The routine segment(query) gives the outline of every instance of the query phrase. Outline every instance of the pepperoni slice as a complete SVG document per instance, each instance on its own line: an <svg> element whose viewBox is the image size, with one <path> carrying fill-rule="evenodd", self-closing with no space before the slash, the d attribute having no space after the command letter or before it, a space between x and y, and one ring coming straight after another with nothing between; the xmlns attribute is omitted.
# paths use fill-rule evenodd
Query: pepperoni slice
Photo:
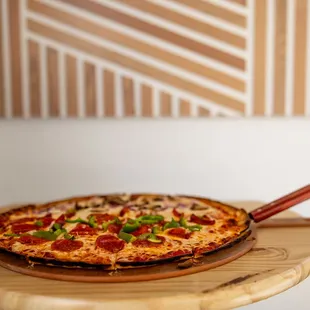
<svg viewBox="0 0 310 310"><path fill-rule="evenodd" d="M66 219L65 215L62 215L56 219L55 223L62 225L63 225L67 222L65 221Z"/></svg>
<svg viewBox="0 0 310 310"><path fill-rule="evenodd" d="M182 218L180 217L184 216L184 213L182 213L178 212L176 208L174 208L172 212L174 213L172 214L178 218Z"/></svg>
<svg viewBox="0 0 310 310"><path fill-rule="evenodd" d="M170 235L185 239L189 239L191 234L192 233L188 233L184 228L173 228L169 230L168 233Z"/></svg>
<svg viewBox="0 0 310 310"><path fill-rule="evenodd" d="M162 245L163 243L164 241L165 243L165 238L161 236L157 236L157 238L162 240L162 242L160 243L151 242L147 240L138 240L140 239L135 240L132 244L137 247L148 247L146 248L153 247L158 247Z"/></svg>
<svg viewBox="0 0 310 310"><path fill-rule="evenodd" d="M125 242L112 235L101 235L103 236L99 236L96 241L96 246L100 248L102 248L112 253L116 253L123 249L125 245Z"/></svg>
<svg viewBox="0 0 310 310"><path fill-rule="evenodd" d="M71 252L75 251L79 249L83 246L83 242L81 241L71 240L64 239L60 240L57 240L52 243L51 248L52 250L56 251L67 252Z"/></svg>
<svg viewBox="0 0 310 310"><path fill-rule="evenodd" d="M213 225L215 224L215 220L210 218L209 216L205 215L201 217L196 216L195 214L191 214L190 221L201 225Z"/></svg>
<svg viewBox="0 0 310 310"><path fill-rule="evenodd" d="M108 230L109 232L118 234L120 231L122 227L122 225L120 224L111 224L108 226Z"/></svg>
<svg viewBox="0 0 310 310"><path fill-rule="evenodd" d="M130 208L128 207L124 207L120 212L119 216L120 214L121 218L123 216L130 211Z"/></svg>
<svg viewBox="0 0 310 310"><path fill-rule="evenodd" d="M131 233L132 235L137 236L141 235L145 233L150 233L151 231L151 226L149 225L143 225L141 226L135 231Z"/></svg>
<svg viewBox="0 0 310 310"><path fill-rule="evenodd" d="M36 218L27 217L23 218L16 220L10 223L12 224L25 223L29 222L33 222L37 219Z"/></svg>
<svg viewBox="0 0 310 310"><path fill-rule="evenodd" d="M47 227L51 225L50 224L54 221L51 215L52 214L49 214L44 217L37 220L41 220L43 224L43 227Z"/></svg>
<svg viewBox="0 0 310 310"><path fill-rule="evenodd" d="M73 235L77 236L80 235L94 235L98 232L93 228L92 228L85 224L78 224L74 229L70 231L70 234Z"/></svg>
<svg viewBox="0 0 310 310"><path fill-rule="evenodd" d="M104 213L106 214L90 214L88 218L88 220L91 216L95 217L96 221L99 225L105 222L107 222L111 220L113 220L117 217L115 216L110 214Z"/></svg>
<svg viewBox="0 0 310 310"><path fill-rule="evenodd" d="M15 234L19 234L28 232L33 230L37 230L40 228L36 225L32 224L15 224L13 225L12 226L12 232Z"/></svg>
<svg viewBox="0 0 310 310"><path fill-rule="evenodd" d="M35 245L42 244L48 242L48 240L29 235L23 235L25 236L21 236L18 240L20 243L30 245Z"/></svg>

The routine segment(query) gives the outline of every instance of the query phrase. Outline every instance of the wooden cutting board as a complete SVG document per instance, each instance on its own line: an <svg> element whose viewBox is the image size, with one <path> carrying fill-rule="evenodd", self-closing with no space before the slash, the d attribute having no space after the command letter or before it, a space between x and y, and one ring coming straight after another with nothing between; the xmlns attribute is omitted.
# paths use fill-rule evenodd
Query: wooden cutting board
<svg viewBox="0 0 310 310"><path fill-rule="evenodd" d="M308 236L310 232L310 228L259 228L257 233L258 241L254 248L239 259L214 269L189 275L154 281L127 283L77 283L44 279L23 275L0 267L0 310L31 310L35 309L50 310L54 309L71 310L94 309L115 310L123 307L127 310L158 309L165 310L178 308L178 310L219 309L231 309L267 298L279 293L295 285L307 277L310 270L310 240ZM245 209L251 210L263 204L254 202L232 203ZM290 211L286 211L276 217L296 217L297 215Z"/></svg>

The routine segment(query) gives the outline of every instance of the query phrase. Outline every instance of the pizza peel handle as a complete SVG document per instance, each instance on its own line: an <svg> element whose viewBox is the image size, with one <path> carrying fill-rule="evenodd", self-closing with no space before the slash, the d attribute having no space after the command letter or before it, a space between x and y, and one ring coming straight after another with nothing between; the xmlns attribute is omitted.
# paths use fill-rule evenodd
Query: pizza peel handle
<svg viewBox="0 0 310 310"><path fill-rule="evenodd" d="M272 216L281 212L298 204L309 199L310 199L310 184L306 186L288 194L269 203L250 212L249 215L252 220L257 223L262 221Z"/></svg>

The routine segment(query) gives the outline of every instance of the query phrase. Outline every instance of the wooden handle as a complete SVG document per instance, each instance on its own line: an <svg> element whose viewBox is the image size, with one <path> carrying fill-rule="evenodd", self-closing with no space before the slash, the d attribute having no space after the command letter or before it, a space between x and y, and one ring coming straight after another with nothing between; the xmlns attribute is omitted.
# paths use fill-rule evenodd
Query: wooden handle
<svg viewBox="0 0 310 310"><path fill-rule="evenodd" d="M277 219L269 219L263 222L260 222L258 225L257 223L257 227L262 228L271 228L298 227L310 227L310 218L281 218Z"/></svg>
<svg viewBox="0 0 310 310"><path fill-rule="evenodd" d="M256 209L249 213L250 218L257 223L262 221L289 208L309 199L310 199L310 184L304 187L282 197L276 200Z"/></svg>

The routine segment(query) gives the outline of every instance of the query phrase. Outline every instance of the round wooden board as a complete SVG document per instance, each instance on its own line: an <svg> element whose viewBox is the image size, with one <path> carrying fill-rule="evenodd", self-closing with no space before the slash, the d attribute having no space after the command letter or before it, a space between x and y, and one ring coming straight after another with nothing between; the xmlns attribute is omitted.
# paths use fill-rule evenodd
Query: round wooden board
<svg viewBox="0 0 310 310"><path fill-rule="evenodd" d="M115 310L124 307L128 310L135 309L193 309L231 309L273 296L295 285L307 277L310 270L310 241L307 237L310 231L310 227L303 228L259 228L257 233L258 237L258 242L252 250L238 259L214 269L187 275L160 280L126 283L82 283L51 280L28 276L0 267L0 310L25 310L40 309L47 310L56 309L69 310L96 309ZM234 203L236 206L251 210L260 205L260 203ZM281 213L282 217L295 216L292 212Z"/></svg>

